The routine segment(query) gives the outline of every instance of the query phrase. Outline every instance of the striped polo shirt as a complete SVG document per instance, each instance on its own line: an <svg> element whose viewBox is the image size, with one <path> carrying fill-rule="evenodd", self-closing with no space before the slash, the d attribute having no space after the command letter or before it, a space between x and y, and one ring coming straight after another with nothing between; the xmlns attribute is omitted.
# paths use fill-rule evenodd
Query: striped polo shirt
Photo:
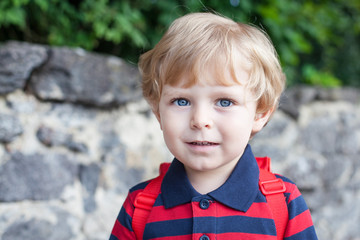
<svg viewBox="0 0 360 240"><path fill-rule="evenodd" d="M259 171L257 163L249 145L248 145L229 178L221 187L205 195L198 193L189 182L183 164L176 159L174 159L161 185L161 192L157 198L147 221L142 239L175 240L184 240L188 239L205 240L215 239L220 240L238 239L257 240L276 240L276 229L272 214L265 197L259 189ZM283 176L275 175L284 181L287 189L285 193L289 215L289 219L284 239L291 240L312 240L317 238L309 210L303 198L295 184ZM137 194L144 189L148 182L139 184L131 189L121 209L113 228L110 240L128 240L136 238L131 226L134 209L134 200Z"/></svg>

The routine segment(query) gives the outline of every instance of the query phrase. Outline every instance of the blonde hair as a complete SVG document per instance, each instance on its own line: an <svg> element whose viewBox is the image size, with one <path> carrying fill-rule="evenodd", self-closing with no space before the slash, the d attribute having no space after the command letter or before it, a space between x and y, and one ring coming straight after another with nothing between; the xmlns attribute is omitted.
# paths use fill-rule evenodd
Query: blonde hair
<svg viewBox="0 0 360 240"><path fill-rule="evenodd" d="M216 83L228 86L235 83L240 84L240 80L236 78L235 69L241 68L249 72L249 79L245 86L255 95L257 101L257 112L262 113L277 107L281 93L285 84L285 76L282 71L276 51L265 32L255 27L241 23L237 23L230 19L210 13L191 13L175 20L159 42L153 49L141 55L139 62L139 68L142 75L142 84L143 94L155 113L157 112L163 86L167 84L174 86L178 84L185 74L188 81L183 87L190 87L199 81L199 76L211 66L216 66L214 70L216 75ZM229 69L232 77L232 82L223 77L225 69ZM239 52L241 57L239 62Z"/></svg>

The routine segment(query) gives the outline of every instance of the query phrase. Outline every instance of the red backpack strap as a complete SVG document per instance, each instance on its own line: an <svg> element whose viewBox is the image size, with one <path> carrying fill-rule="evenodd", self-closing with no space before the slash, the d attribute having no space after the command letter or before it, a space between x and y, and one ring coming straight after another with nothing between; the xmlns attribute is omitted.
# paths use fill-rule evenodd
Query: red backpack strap
<svg viewBox="0 0 360 240"><path fill-rule="evenodd" d="M288 220L288 210L285 197L283 193L286 191L286 187L282 179L276 177L270 170L270 157L257 158L256 159L259 166L260 172L259 187L262 192L265 196L272 212L274 218L277 234L279 240L284 238L284 236Z"/></svg>
<svg viewBox="0 0 360 240"><path fill-rule="evenodd" d="M152 208L159 193L160 193L162 181L171 163L162 163L160 166L160 175L149 182L142 192L138 193L135 199L134 204L135 208L132 220L132 227L137 239L139 240L143 239L143 235L146 223Z"/></svg>

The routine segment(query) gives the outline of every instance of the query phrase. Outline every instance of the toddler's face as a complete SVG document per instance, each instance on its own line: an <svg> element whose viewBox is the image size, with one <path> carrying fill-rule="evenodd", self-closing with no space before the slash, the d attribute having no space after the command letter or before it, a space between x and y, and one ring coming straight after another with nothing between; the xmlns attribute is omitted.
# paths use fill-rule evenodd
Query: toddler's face
<svg viewBox="0 0 360 240"><path fill-rule="evenodd" d="M226 86L210 84L205 84L206 80L211 80L212 74L206 74L204 80L188 88L182 87L182 84L175 86L166 85L163 87L157 115L163 133L164 139L169 149L176 158L184 164L187 171L223 171L233 169L244 150L248 142L252 132L260 130L266 122L266 114L256 115L256 102L252 100L252 94L243 85L237 84ZM238 71L237 75L241 77L245 82L248 78L248 74L244 71Z"/></svg>

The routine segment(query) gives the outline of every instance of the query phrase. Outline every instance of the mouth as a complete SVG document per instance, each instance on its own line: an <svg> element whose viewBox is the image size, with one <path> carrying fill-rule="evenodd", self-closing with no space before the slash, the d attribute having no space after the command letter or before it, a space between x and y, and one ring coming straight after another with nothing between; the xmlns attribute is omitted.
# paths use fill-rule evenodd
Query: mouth
<svg viewBox="0 0 360 240"><path fill-rule="evenodd" d="M188 144L196 146L215 146L220 144L218 143L206 141L195 141L193 142L188 142Z"/></svg>

